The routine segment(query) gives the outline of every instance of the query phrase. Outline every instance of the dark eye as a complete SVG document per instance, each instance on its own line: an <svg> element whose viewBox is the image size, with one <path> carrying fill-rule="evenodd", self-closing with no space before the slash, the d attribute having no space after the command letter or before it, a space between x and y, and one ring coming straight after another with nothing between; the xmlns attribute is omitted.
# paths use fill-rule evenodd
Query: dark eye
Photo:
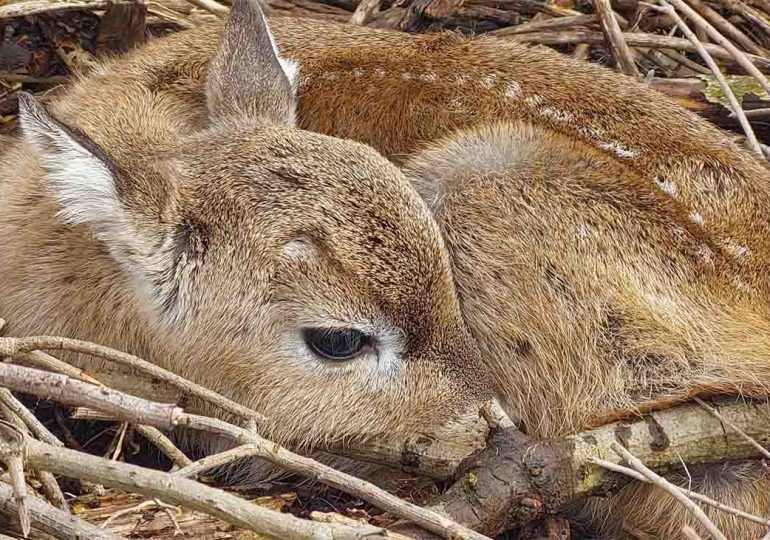
<svg viewBox="0 0 770 540"><path fill-rule="evenodd" d="M336 361L342 361L349 360L359 355L370 343L370 339L366 334L354 329L317 329L312 328L303 330L303 338L310 349L319 356L327 360Z"/></svg>

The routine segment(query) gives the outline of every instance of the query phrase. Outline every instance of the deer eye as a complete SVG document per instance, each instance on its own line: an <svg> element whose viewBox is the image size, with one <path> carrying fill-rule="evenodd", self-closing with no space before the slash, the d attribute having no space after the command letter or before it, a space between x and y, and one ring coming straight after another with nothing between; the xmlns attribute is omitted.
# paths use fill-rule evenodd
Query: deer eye
<svg viewBox="0 0 770 540"><path fill-rule="evenodd" d="M372 339L362 332L354 329L310 328L303 330L303 339L312 352L325 360L334 361L344 361L353 359L370 347Z"/></svg>

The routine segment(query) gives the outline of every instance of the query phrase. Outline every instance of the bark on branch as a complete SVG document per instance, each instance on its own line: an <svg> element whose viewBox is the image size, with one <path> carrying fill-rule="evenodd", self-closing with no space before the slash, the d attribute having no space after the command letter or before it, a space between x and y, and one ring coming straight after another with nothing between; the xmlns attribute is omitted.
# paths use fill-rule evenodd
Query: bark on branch
<svg viewBox="0 0 770 540"><path fill-rule="evenodd" d="M556 439L538 440L512 429L497 433L486 449L464 462L462 476L447 492L432 503L430 508L465 526L491 536L519 527L565 509L572 502L586 496L613 493L628 482L628 477L610 472L595 461L602 460L616 464L623 464L623 459L611 449L616 440L649 467L662 475L678 468L682 462L692 465L759 456L759 451L745 438L726 429L721 421L698 405L688 404L652 413L635 422L617 422L573 436ZM770 439L770 404L732 399L721 399L714 402L723 418L741 428L747 436L766 445ZM395 532L420 538L427 537L405 522L394 527Z"/></svg>

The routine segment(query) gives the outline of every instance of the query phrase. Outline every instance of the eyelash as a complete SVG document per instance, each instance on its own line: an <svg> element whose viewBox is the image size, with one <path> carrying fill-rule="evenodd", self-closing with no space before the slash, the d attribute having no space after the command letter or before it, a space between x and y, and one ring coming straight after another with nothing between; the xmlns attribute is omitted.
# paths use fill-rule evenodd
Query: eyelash
<svg viewBox="0 0 770 540"><path fill-rule="evenodd" d="M346 362L358 357L374 347L374 338L356 329L344 328L307 328L302 331L302 337L309 349L317 356L327 361L334 362Z"/></svg>

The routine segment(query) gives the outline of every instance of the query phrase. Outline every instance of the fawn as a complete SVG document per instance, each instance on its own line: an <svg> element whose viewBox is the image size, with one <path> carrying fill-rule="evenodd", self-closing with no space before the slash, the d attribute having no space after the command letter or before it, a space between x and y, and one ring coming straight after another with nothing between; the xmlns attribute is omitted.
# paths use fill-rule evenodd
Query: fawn
<svg viewBox="0 0 770 540"><path fill-rule="evenodd" d="M278 57L256 0L238 0L213 55L201 102L209 125L200 131L190 131L184 120L193 108L165 95L162 84L148 85L119 60L103 73L75 84L47 110L27 94L21 97L22 139L9 147L0 159L0 231L5 243L0 255L0 311L8 317L10 335L59 334L94 341L139 355L222 393L268 416L265 435L301 449L352 441L386 443L431 436L451 451L482 447L488 427L479 410L491 393L476 345L462 321L447 254L439 229L425 204L398 169L367 146L295 129L295 65Z"/></svg>
<svg viewBox="0 0 770 540"><path fill-rule="evenodd" d="M451 34L416 36L316 21L276 17L271 24L280 52L299 64L299 124L308 129L365 142L406 168L435 213L448 244L463 313L508 408L532 435L553 436L578 431L620 410L685 400L696 392L765 394L770 367L770 314L768 310L768 168L713 127L643 85L602 68L563 57L552 51L490 38L465 38ZM574 517L606 535L677 538L688 516L653 488L634 484L608 501L591 500ZM127 61L134 73L147 73L179 102L200 104L215 26L186 32L150 46ZM696 486L714 497L757 514L767 514L768 478L753 462L690 471ZM731 538L758 538L760 530L723 514L713 516ZM207 120L192 110L186 120L190 126L204 126Z"/></svg>

